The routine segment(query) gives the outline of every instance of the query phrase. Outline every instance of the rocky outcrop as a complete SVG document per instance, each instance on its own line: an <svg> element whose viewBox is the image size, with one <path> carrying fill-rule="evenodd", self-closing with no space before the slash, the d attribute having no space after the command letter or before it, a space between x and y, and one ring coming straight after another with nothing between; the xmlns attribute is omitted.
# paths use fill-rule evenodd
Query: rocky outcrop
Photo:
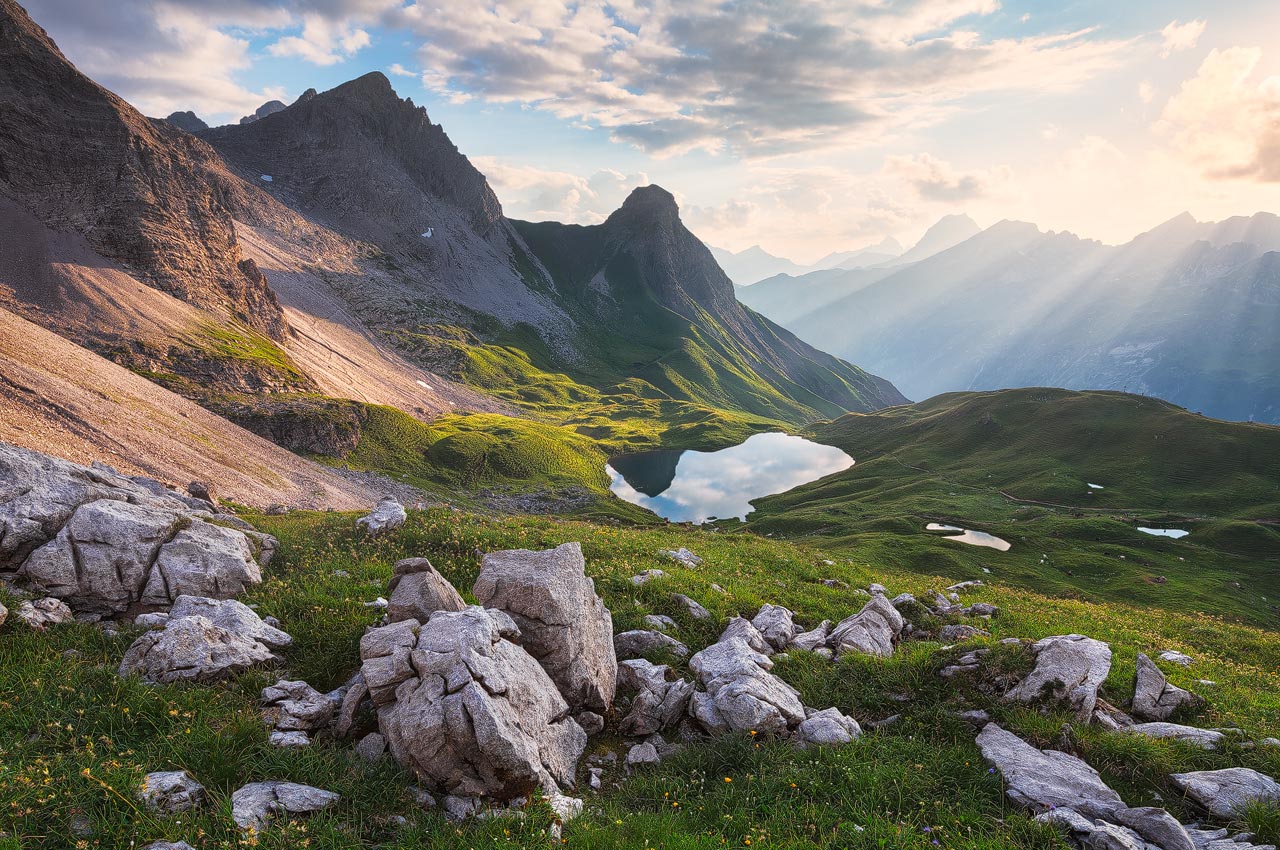
<svg viewBox="0 0 1280 850"><path fill-rule="evenodd" d="M387 740L392 756L437 792L466 797L486 796L504 800L529 794L539 786L548 789L572 784L576 765L586 744L586 735L569 714L569 707L546 672L517 642L520 633L512 619L504 613L473 606L459 612L437 611L425 625L409 620L369 632L361 642L362 671L378 711L379 731Z"/></svg>
<svg viewBox="0 0 1280 850"><path fill-rule="evenodd" d="M903 617L885 596L876 593L858 613L842 621L832 629L828 643L837 653L852 652L884 657L891 655L905 625Z"/></svg>
<svg viewBox="0 0 1280 850"><path fill-rule="evenodd" d="M394 565L392 578L388 586L389 598L386 621L391 622L412 619L424 622L437 610L459 611L466 607L466 603L454 587L437 571L426 558L402 559Z"/></svg>
<svg viewBox="0 0 1280 850"><path fill-rule="evenodd" d="M251 783L235 791L231 798L233 821L243 830L261 833L275 817L290 817L306 815L329 808L337 803L340 798L338 794L310 786L290 782L268 781Z"/></svg>
<svg viewBox="0 0 1280 850"><path fill-rule="evenodd" d="M1137 667L1135 677L1135 688L1131 711L1135 718L1151 721L1166 721L1182 707L1197 708L1204 704L1203 699L1188 691L1170 684L1157 666L1144 654L1139 653L1137 657Z"/></svg>
<svg viewBox="0 0 1280 850"><path fill-rule="evenodd" d="M760 734L786 734L806 719L805 709L797 691L770 672L774 662L739 637L720 641L700 651L690 659L689 665L702 689L691 696L690 713L711 733L755 731Z"/></svg>
<svg viewBox="0 0 1280 850"><path fill-rule="evenodd" d="M1170 775L1171 782L1189 797L1216 817L1226 819L1237 817L1246 805L1253 802L1280 803L1280 784L1270 777L1255 770L1242 767L1192 772Z"/></svg>
<svg viewBox="0 0 1280 850"><path fill-rule="evenodd" d="M407 514L402 504L393 496L388 495L383 497L369 514L357 520L357 527L363 528L371 535L376 536L393 531L403 526L407 518Z"/></svg>
<svg viewBox="0 0 1280 850"><path fill-rule="evenodd" d="M1108 644L1084 636L1076 634L1043 638L1032 646L1037 660L1029 675L1006 694L1006 699L1029 704L1063 704L1072 710L1080 720L1087 722L1091 719L1098 700L1098 689L1110 672L1112 654Z"/></svg>
<svg viewBox="0 0 1280 850"><path fill-rule="evenodd" d="M633 695L626 714L619 723L619 732L624 735L643 737L662 731L678 723L685 713L695 686L689 681L672 679L670 666L657 665L641 659L622 661L618 666L618 692Z"/></svg>
<svg viewBox="0 0 1280 850"><path fill-rule="evenodd" d="M765 603L751 622L774 652L780 652L787 648L798 631L793 614L790 610L784 607Z"/></svg>
<svg viewBox="0 0 1280 850"><path fill-rule="evenodd" d="M139 637L126 651L119 668L120 676L137 675L148 681L160 683L183 681L209 682L266 663L278 660L273 650L290 645L292 641L289 635L265 623L248 607L233 600L217 600L201 597L179 596L163 629L149 632Z"/></svg>
<svg viewBox="0 0 1280 850"><path fill-rule="evenodd" d="M520 630L520 644L543 666L573 711L607 712L612 705L618 673L611 614L595 591L594 582L585 575L585 561L579 543L568 543L546 551L514 550L486 553L472 593L481 605L508 613Z"/></svg>
<svg viewBox="0 0 1280 850"><path fill-rule="evenodd" d="M208 124L192 111L176 111L168 115L164 120L189 133L198 133L209 128Z"/></svg>
<svg viewBox="0 0 1280 850"><path fill-rule="evenodd" d="M144 776L139 791L139 797L150 810L164 815L175 814L193 809L202 805L205 800L205 788L184 770L152 772Z"/></svg>
<svg viewBox="0 0 1280 850"><path fill-rule="evenodd" d="M252 123L268 116L284 110L287 108L286 104L278 100L271 100L263 104L256 109L254 113L240 118L238 124L244 125Z"/></svg>

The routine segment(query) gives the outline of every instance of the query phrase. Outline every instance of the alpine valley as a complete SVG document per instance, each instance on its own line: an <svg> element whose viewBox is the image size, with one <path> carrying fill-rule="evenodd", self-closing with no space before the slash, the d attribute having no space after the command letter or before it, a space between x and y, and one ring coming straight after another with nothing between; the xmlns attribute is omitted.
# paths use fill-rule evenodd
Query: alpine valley
<svg viewBox="0 0 1280 850"><path fill-rule="evenodd" d="M640 185L593 225L509 218L492 182L382 71L261 107L218 127L192 105L152 118L81 72L17 0L0 0L0 850L39 848L797 848L1273 850L1280 839L1280 322L1280 221L1267 213L1206 225L1184 215L1118 248L1009 221L982 230L967 215L948 214L909 248L887 235L803 266L756 248L710 249L683 222L678 186ZM245 45L296 11L322 37L329 5L253 3L219 10L254 24L214 33ZM191 3L82 5L87 22L144 12L189 35ZM362 29L330 40L352 57L370 36ZM266 52L294 72L309 66L278 45Z"/></svg>

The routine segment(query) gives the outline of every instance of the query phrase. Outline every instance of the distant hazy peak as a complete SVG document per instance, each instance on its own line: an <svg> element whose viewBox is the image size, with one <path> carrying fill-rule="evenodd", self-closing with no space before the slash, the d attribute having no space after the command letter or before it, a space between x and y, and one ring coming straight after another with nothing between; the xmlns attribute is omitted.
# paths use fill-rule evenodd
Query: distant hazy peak
<svg viewBox="0 0 1280 850"><path fill-rule="evenodd" d="M889 264L896 265L919 261L955 246L979 233L981 229L974 220L966 214L947 214L928 229L917 243L910 249Z"/></svg>

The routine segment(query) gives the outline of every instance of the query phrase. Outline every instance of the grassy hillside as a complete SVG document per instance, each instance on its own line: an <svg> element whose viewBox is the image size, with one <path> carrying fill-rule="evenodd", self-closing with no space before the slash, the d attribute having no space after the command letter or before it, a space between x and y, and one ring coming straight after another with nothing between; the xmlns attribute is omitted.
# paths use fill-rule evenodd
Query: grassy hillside
<svg viewBox="0 0 1280 850"><path fill-rule="evenodd" d="M759 532L785 536L823 538L865 558L925 570L943 570L970 578L990 576L1052 593L1191 611L1208 611L1275 625L1280 615L1280 428L1214 421L1157 400L1114 393L1031 389L986 393L952 394L867 415L852 415L813 427L814 438L842 448L857 460L851 469L759 503L750 525ZM923 529L931 521L990 532L1014 544L1006 553L943 540ZM1182 541L1153 537L1135 530L1137 526L1189 529Z"/></svg>
<svg viewBox="0 0 1280 850"><path fill-rule="evenodd" d="M874 580L917 595L961 577L940 564L937 573L843 555L837 549L702 529L633 529L546 519L496 519L439 509L412 513L403 531L377 542L355 532L352 515L312 514L249 518L282 541L264 583L244 597L295 635L283 670L254 672L222 685L147 687L117 678L113 671L133 633L110 637L90 624L74 624L37 635L10 618L0 635L0 848L126 847L161 838L186 840L199 848L244 846L229 817L229 793L249 780L290 779L338 791L344 798L334 810L265 832L250 843L261 848L551 848L549 810L534 802L522 818L452 824L411 802L411 778L385 758L371 764L355 758L349 746L320 741L302 752L271 749L256 708L257 690L284 674L328 689L356 669L359 636L379 615L362 604L383 591L395 559L425 555L466 594L478 570L477 551L581 541L594 579L620 630L639 626L645 613L667 613L679 622L679 637L696 650L714 639L730 614L752 614L765 601L790 605L805 626L851 613L863 603L854 590L822 585L821 579L836 578L856 588ZM949 712L982 706L1007 726L1043 746L1054 745L1068 716L1012 708L967 685L946 683L935 672L958 652L924 639L902 645L892 659L849 658L834 666L801 652L774 668L816 706L835 705L865 723L898 713L903 719L844 747L799 751L787 744L738 735L693 745L660 766L627 779L612 772L603 792L579 789L588 811L564 830L570 848L915 848L1064 849L1062 838L1011 807L973 744L974 731ZM997 577L991 585L965 597L1000 604L991 639L1082 632L1112 642L1117 658L1103 695L1120 702L1131 693L1135 653L1174 648L1193 654L1195 667L1170 671L1173 682L1205 694L1210 708L1193 722L1206 726L1240 726L1255 736L1280 733L1280 637L1210 617L1083 602L1016 588ZM1243 765L1280 776L1280 750L1264 747L1211 753L1075 725L1075 748L1135 805L1161 802L1185 817L1191 814L1166 782L1169 771ZM200 813L166 820L148 814L132 796L145 771L185 767L209 788L212 804ZM657 549L683 545L705 557L702 568L688 571L656 556ZM710 608L718 622L706 624L686 618L669 596L685 592ZM1252 811L1249 822L1263 841L1275 841L1280 812ZM668 577L636 589L627 577L652 566L667 570ZM1019 650L999 649L999 666L1015 671L1028 662ZM620 742L606 736L595 749L618 749ZM939 624L915 615L922 630Z"/></svg>

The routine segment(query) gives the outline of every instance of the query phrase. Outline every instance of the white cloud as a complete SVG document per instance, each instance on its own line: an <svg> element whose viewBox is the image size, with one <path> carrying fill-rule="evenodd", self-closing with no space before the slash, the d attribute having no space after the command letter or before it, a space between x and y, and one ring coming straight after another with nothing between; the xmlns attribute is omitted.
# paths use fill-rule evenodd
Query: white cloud
<svg viewBox="0 0 1280 850"><path fill-rule="evenodd" d="M1223 50L1212 50L1191 79L1186 80L1165 106L1154 130L1169 139L1182 156L1212 178L1240 178L1266 182L1280 181L1280 75L1255 80L1255 72L1263 54L1259 48L1233 47Z"/></svg>
<svg viewBox="0 0 1280 850"><path fill-rule="evenodd" d="M416 76L415 72L409 70L399 63L393 63L388 69L389 73L395 76L410 77Z"/></svg>
<svg viewBox="0 0 1280 850"><path fill-rule="evenodd" d="M885 171L903 180L913 189L918 197L927 200L955 203L975 200L1005 192L1014 180L1012 169L1004 164L987 170L960 171L947 162L925 153L914 156L889 156L886 161Z"/></svg>
<svg viewBox="0 0 1280 850"><path fill-rule="evenodd" d="M1207 25L1207 20L1194 20L1184 23L1174 20L1164 27L1160 33L1163 39L1161 51L1161 56L1167 58L1175 52L1192 49L1196 46Z"/></svg>
<svg viewBox="0 0 1280 850"><path fill-rule="evenodd" d="M283 37L268 47L268 53L278 57L296 57L317 65L325 66L340 63L371 43L369 34L349 20L337 21L315 14L308 14L303 17L303 27L300 35Z"/></svg>
<svg viewBox="0 0 1280 850"><path fill-rule="evenodd" d="M1144 103L1149 103L1153 100L1155 92L1153 86L1150 81L1144 80L1138 84L1138 98Z"/></svg>
<svg viewBox="0 0 1280 850"><path fill-rule="evenodd" d="M555 220L583 224L599 223L620 206L632 189L650 183L649 176L643 173L627 174L612 170L600 170L586 177L566 172L512 163L498 157L473 157L472 162L485 175L503 203L505 213L511 217L533 220Z"/></svg>

